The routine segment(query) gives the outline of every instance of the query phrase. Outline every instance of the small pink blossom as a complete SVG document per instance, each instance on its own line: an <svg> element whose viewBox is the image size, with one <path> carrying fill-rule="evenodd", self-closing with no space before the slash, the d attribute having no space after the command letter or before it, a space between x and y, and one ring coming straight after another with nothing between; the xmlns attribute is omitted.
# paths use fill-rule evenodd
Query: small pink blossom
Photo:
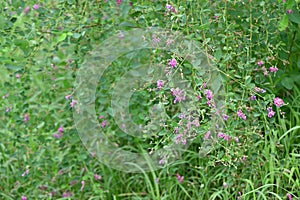
<svg viewBox="0 0 300 200"><path fill-rule="evenodd" d="M271 118L275 115L275 113L272 109L272 107L268 107L267 109L268 113L268 117Z"/></svg>
<svg viewBox="0 0 300 200"><path fill-rule="evenodd" d="M171 66L173 67L171 68L175 68L177 65L178 64L176 59L174 58L170 60L168 64Z"/></svg>
<svg viewBox="0 0 300 200"><path fill-rule="evenodd" d="M29 114L24 114L24 123L27 123L30 119L30 118Z"/></svg>
<svg viewBox="0 0 300 200"><path fill-rule="evenodd" d="M260 60L262 61L258 61L257 63L260 67L261 66L264 64L264 61Z"/></svg>
<svg viewBox="0 0 300 200"><path fill-rule="evenodd" d="M181 176L178 172L177 174L177 180L181 183L185 182L184 181L184 176Z"/></svg>
<svg viewBox="0 0 300 200"><path fill-rule="evenodd" d="M16 74L16 78L18 79L22 76L20 74Z"/></svg>
<svg viewBox="0 0 300 200"><path fill-rule="evenodd" d="M213 92L211 90L207 90L203 93L206 95L207 100L212 100L213 96Z"/></svg>
<svg viewBox="0 0 300 200"><path fill-rule="evenodd" d="M280 106L284 105L284 102L281 98L277 97L274 99L274 104L278 107L282 107Z"/></svg>
<svg viewBox="0 0 300 200"><path fill-rule="evenodd" d="M72 95L67 95L65 96L66 100L68 100L72 98Z"/></svg>
<svg viewBox="0 0 300 200"><path fill-rule="evenodd" d="M177 11L174 6L173 6L169 4L167 4L166 7L167 10L176 14L177 12Z"/></svg>
<svg viewBox="0 0 300 200"><path fill-rule="evenodd" d="M256 100L256 96L254 95L253 94L250 98L251 102L252 101Z"/></svg>
<svg viewBox="0 0 300 200"><path fill-rule="evenodd" d="M122 0L116 0L117 4L120 5L122 4Z"/></svg>
<svg viewBox="0 0 300 200"><path fill-rule="evenodd" d="M102 176L97 174L94 175L95 180L101 180L102 178Z"/></svg>
<svg viewBox="0 0 300 200"><path fill-rule="evenodd" d="M41 7L37 4L36 4L33 6L34 10L40 9L38 8Z"/></svg>
<svg viewBox="0 0 300 200"><path fill-rule="evenodd" d="M78 102L78 101L73 99L71 103L70 104L71 107L73 108Z"/></svg>
<svg viewBox="0 0 300 200"><path fill-rule="evenodd" d="M81 190L82 192L85 186L85 181L81 181L81 185L82 184L80 191Z"/></svg>
<svg viewBox="0 0 300 200"><path fill-rule="evenodd" d="M287 14L292 14L293 12L293 10L289 9L288 11L287 9Z"/></svg>
<svg viewBox="0 0 300 200"><path fill-rule="evenodd" d="M278 70L278 68L274 66L273 66L269 68L270 72L272 72L276 73Z"/></svg>
<svg viewBox="0 0 300 200"><path fill-rule="evenodd" d="M58 130L59 133L63 133L64 129L61 125Z"/></svg>
<svg viewBox="0 0 300 200"><path fill-rule="evenodd" d="M56 133L52 135L54 137L58 139L62 138L63 134L63 133L56 134Z"/></svg>
<svg viewBox="0 0 300 200"><path fill-rule="evenodd" d="M210 140L211 134L211 132L209 131L205 134L204 139L208 140L209 138Z"/></svg>
<svg viewBox="0 0 300 200"><path fill-rule="evenodd" d="M247 116L241 111L243 110L238 110L237 115L243 119L244 120L248 119L247 118Z"/></svg>
<svg viewBox="0 0 300 200"><path fill-rule="evenodd" d="M65 198L73 196L72 195L72 193L70 192L65 192L65 194L64 192L62 196Z"/></svg>
<svg viewBox="0 0 300 200"><path fill-rule="evenodd" d="M30 12L30 8L31 7L27 6L24 11L25 14L28 14Z"/></svg>
<svg viewBox="0 0 300 200"><path fill-rule="evenodd" d="M292 195L288 193L287 196L288 200L293 200L293 199Z"/></svg>
<svg viewBox="0 0 300 200"><path fill-rule="evenodd" d="M225 114L223 114L223 118L226 122L229 118L229 116Z"/></svg>
<svg viewBox="0 0 300 200"><path fill-rule="evenodd" d="M103 128L107 126L107 120L104 120L101 124L101 125Z"/></svg>
<svg viewBox="0 0 300 200"><path fill-rule="evenodd" d="M27 200L27 198L24 194L24 197L23 195L21 199L23 200Z"/></svg>
<svg viewBox="0 0 300 200"><path fill-rule="evenodd" d="M164 86L164 81L162 80L158 80L157 82L157 86L159 90L163 88Z"/></svg>

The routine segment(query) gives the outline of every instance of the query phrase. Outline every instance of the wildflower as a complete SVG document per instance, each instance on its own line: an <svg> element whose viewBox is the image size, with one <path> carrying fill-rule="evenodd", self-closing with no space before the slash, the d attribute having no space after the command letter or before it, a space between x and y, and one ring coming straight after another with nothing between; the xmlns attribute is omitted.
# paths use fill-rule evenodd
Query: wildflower
<svg viewBox="0 0 300 200"><path fill-rule="evenodd" d="M65 96L66 100L68 100L72 98L72 95L67 95Z"/></svg>
<svg viewBox="0 0 300 200"><path fill-rule="evenodd" d="M288 199L291 200L293 199L292 195L288 193L287 196Z"/></svg>
<svg viewBox="0 0 300 200"><path fill-rule="evenodd" d="M62 133L56 134L56 133L52 135L54 137L58 139L62 138L63 134Z"/></svg>
<svg viewBox="0 0 300 200"><path fill-rule="evenodd" d="M235 137L234 140L238 143L239 142L239 138L237 137Z"/></svg>
<svg viewBox="0 0 300 200"><path fill-rule="evenodd" d="M289 9L288 11L287 9L287 14L292 14L293 12L293 10Z"/></svg>
<svg viewBox="0 0 300 200"><path fill-rule="evenodd" d="M224 189L225 188L229 187L228 186L228 185L225 181L223 184Z"/></svg>
<svg viewBox="0 0 300 200"><path fill-rule="evenodd" d="M27 123L28 122L30 118L29 114L24 114L24 123Z"/></svg>
<svg viewBox="0 0 300 200"><path fill-rule="evenodd" d="M25 169L27 170L21 175L24 176L29 174L29 169Z"/></svg>
<svg viewBox="0 0 300 200"><path fill-rule="evenodd" d="M104 120L101 124L101 125L103 128L107 126L107 120Z"/></svg>
<svg viewBox="0 0 300 200"><path fill-rule="evenodd" d="M179 132L179 127L175 127L174 132L177 133Z"/></svg>
<svg viewBox="0 0 300 200"><path fill-rule="evenodd" d="M117 4L120 5L122 4L122 0L116 0Z"/></svg>
<svg viewBox="0 0 300 200"><path fill-rule="evenodd" d="M184 181L184 176L181 176L178 172L177 174L177 180L181 183L185 182Z"/></svg>
<svg viewBox="0 0 300 200"><path fill-rule="evenodd" d="M198 100L202 99L202 97L203 96L199 95L197 96Z"/></svg>
<svg viewBox="0 0 300 200"><path fill-rule="evenodd" d="M157 82L157 86L159 90L163 88L164 86L164 81L162 80L158 80Z"/></svg>
<svg viewBox="0 0 300 200"><path fill-rule="evenodd" d="M72 103L71 101L70 105L72 108L79 102L77 100L72 100Z"/></svg>
<svg viewBox="0 0 300 200"><path fill-rule="evenodd" d="M27 6L24 11L25 14L28 14L30 12L30 8L31 7Z"/></svg>
<svg viewBox="0 0 300 200"><path fill-rule="evenodd" d="M63 133L64 129L61 125L58 130L59 133Z"/></svg>
<svg viewBox="0 0 300 200"><path fill-rule="evenodd" d="M204 94L206 95L207 100L212 100L213 96L213 94L211 90L207 90Z"/></svg>
<svg viewBox="0 0 300 200"><path fill-rule="evenodd" d="M211 132L209 131L205 134L204 138L207 140L210 139L211 135Z"/></svg>
<svg viewBox="0 0 300 200"><path fill-rule="evenodd" d="M78 180L74 180L70 182L70 186L72 186L78 183Z"/></svg>
<svg viewBox="0 0 300 200"><path fill-rule="evenodd" d="M177 65L178 64L176 59L174 57L173 60L172 58L168 64L171 66L173 67L171 68L175 68Z"/></svg>
<svg viewBox="0 0 300 200"><path fill-rule="evenodd" d="M179 134L176 138L176 144L179 144L180 142L181 139L182 141L183 134Z"/></svg>
<svg viewBox="0 0 300 200"><path fill-rule="evenodd" d="M275 115L275 113L272 109L272 107L268 107L267 109L268 113L268 117L271 118Z"/></svg>
<svg viewBox="0 0 300 200"><path fill-rule="evenodd" d="M230 137L232 136L228 135L225 134L223 138L224 140L228 141L232 138Z"/></svg>
<svg viewBox="0 0 300 200"><path fill-rule="evenodd" d="M102 176L97 174L94 175L95 180L101 180L102 178Z"/></svg>
<svg viewBox="0 0 300 200"><path fill-rule="evenodd" d="M251 102L252 101L256 100L256 96L254 95L253 94L250 98Z"/></svg>
<svg viewBox="0 0 300 200"><path fill-rule="evenodd" d="M72 193L70 192L65 192L65 194L64 192L62 196L65 197L63 198L70 197L72 196Z"/></svg>
<svg viewBox="0 0 300 200"><path fill-rule="evenodd" d="M272 72L276 73L278 70L278 68L273 66L269 68L270 72Z"/></svg>
<svg viewBox="0 0 300 200"><path fill-rule="evenodd" d="M247 160L247 156L244 155L242 158L242 162L243 160L244 162Z"/></svg>
<svg viewBox="0 0 300 200"><path fill-rule="evenodd" d="M223 114L223 118L226 122L229 118L229 116L225 114Z"/></svg>
<svg viewBox="0 0 300 200"><path fill-rule="evenodd" d="M80 191L81 190L82 192L85 186L85 181L81 181L81 185L82 184Z"/></svg>
<svg viewBox="0 0 300 200"><path fill-rule="evenodd" d="M119 38L122 39L124 38L124 36L123 32L119 30Z"/></svg>
<svg viewBox="0 0 300 200"><path fill-rule="evenodd" d="M159 183L160 179L158 178L156 178L155 181L157 183Z"/></svg>
<svg viewBox="0 0 300 200"><path fill-rule="evenodd" d="M237 115L243 119L244 120L246 120L247 119L246 115L241 111L243 110L238 110Z"/></svg>
<svg viewBox="0 0 300 200"><path fill-rule="evenodd" d="M218 133L218 138L224 138L225 134L223 133Z"/></svg>
<svg viewBox="0 0 300 200"><path fill-rule="evenodd" d="M5 99L9 97L9 94L7 94L2 97L4 99Z"/></svg>
<svg viewBox="0 0 300 200"><path fill-rule="evenodd" d="M180 88L173 89L172 87L171 91L173 96L175 96L174 104L178 102L181 102L185 100L186 98L185 94L184 94L183 90L178 89Z"/></svg>
<svg viewBox="0 0 300 200"><path fill-rule="evenodd" d="M16 78L18 79L22 76L20 74L16 74Z"/></svg>
<svg viewBox="0 0 300 200"><path fill-rule="evenodd" d="M265 93L267 91L263 89L258 87L255 87L254 90L259 93Z"/></svg>
<svg viewBox="0 0 300 200"><path fill-rule="evenodd" d="M166 156L164 156L159 162L159 164L164 165L166 160Z"/></svg>
<svg viewBox="0 0 300 200"><path fill-rule="evenodd" d="M260 62L259 60L257 64L260 66L262 66L264 63L262 60Z"/></svg>
<svg viewBox="0 0 300 200"><path fill-rule="evenodd" d="M216 15L214 17L216 20L220 18L220 16Z"/></svg>
<svg viewBox="0 0 300 200"><path fill-rule="evenodd" d="M36 4L33 6L34 10L35 10L39 9L39 5L37 4Z"/></svg>
<svg viewBox="0 0 300 200"><path fill-rule="evenodd" d="M21 200L22 199L23 200L27 200L27 197L26 196L22 196Z"/></svg>
<svg viewBox="0 0 300 200"><path fill-rule="evenodd" d="M169 4L167 4L166 7L167 10L174 13L177 13L177 11L174 6L173 6Z"/></svg>
<svg viewBox="0 0 300 200"><path fill-rule="evenodd" d="M277 97L274 99L274 104L278 107L282 107L280 106L284 105L284 102L281 98Z"/></svg>

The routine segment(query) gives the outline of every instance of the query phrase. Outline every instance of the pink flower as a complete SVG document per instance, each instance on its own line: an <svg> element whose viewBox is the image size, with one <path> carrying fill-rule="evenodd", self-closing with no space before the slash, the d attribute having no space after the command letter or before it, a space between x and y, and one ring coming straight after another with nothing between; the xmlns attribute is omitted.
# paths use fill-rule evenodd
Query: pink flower
<svg viewBox="0 0 300 200"><path fill-rule="evenodd" d="M218 133L218 138L224 138L225 134L223 133Z"/></svg>
<svg viewBox="0 0 300 200"><path fill-rule="evenodd" d="M256 96L254 95L253 94L250 98L251 102L252 101L256 100Z"/></svg>
<svg viewBox="0 0 300 200"><path fill-rule="evenodd" d="M175 68L177 65L178 64L176 59L174 57L173 60L172 58L168 64L171 66L173 67L171 68Z"/></svg>
<svg viewBox="0 0 300 200"><path fill-rule="evenodd" d="M260 62L259 60L257 64L260 66L262 66L264 63L262 60Z"/></svg>
<svg viewBox="0 0 300 200"><path fill-rule="evenodd" d="M205 134L204 139L208 140L209 138L210 140L211 134L211 132L209 131Z"/></svg>
<svg viewBox="0 0 300 200"><path fill-rule="evenodd" d="M185 94L184 94L183 90L178 89L180 88L173 89L172 87L171 91L173 96L175 96L174 104L178 102L181 102L185 100L186 98Z"/></svg>
<svg viewBox="0 0 300 200"><path fill-rule="evenodd" d="M158 89L162 89L164 86L164 81L163 80L159 80L158 79L157 84Z"/></svg>
<svg viewBox="0 0 300 200"><path fill-rule="evenodd" d="M81 185L82 184L80 191L81 190L82 192L85 186L85 181L81 181Z"/></svg>
<svg viewBox="0 0 300 200"><path fill-rule="evenodd" d="M28 122L30 118L29 114L24 114L24 123L27 123Z"/></svg>
<svg viewBox="0 0 300 200"><path fill-rule="evenodd" d="M243 119L244 120L246 120L247 119L246 115L241 111L243 110L238 110L237 115Z"/></svg>
<svg viewBox="0 0 300 200"><path fill-rule="evenodd" d="M24 11L26 15L27 14L30 12L30 8L31 7L27 6Z"/></svg>
<svg viewBox="0 0 300 200"><path fill-rule="evenodd" d="M288 199L291 200L293 199L292 195L288 193L287 196Z"/></svg>
<svg viewBox="0 0 300 200"><path fill-rule="evenodd" d="M272 72L276 73L278 70L278 68L273 66L269 68L270 72Z"/></svg>
<svg viewBox="0 0 300 200"><path fill-rule="evenodd" d="M27 200L27 198L24 194L24 197L23 195L21 199L23 200Z"/></svg>
<svg viewBox="0 0 300 200"><path fill-rule="evenodd" d="M124 36L123 32L119 30L119 38L122 39L124 38Z"/></svg>
<svg viewBox="0 0 300 200"><path fill-rule="evenodd" d="M58 130L59 133L63 133L64 129L61 125Z"/></svg>
<svg viewBox="0 0 300 200"><path fill-rule="evenodd" d="M207 92L206 90L204 94L206 95L207 100L212 100L213 96L213 92L211 90L207 90Z"/></svg>
<svg viewBox="0 0 300 200"><path fill-rule="evenodd" d="M39 9L39 5L37 4L36 4L33 6L34 10L35 10Z"/></svg>
<svg viewBox="0 0 300 200"><path fill-rule="evenodd" d="M288 11L287 9L287 14L292 14L293 12L293 10L289 9Z"/></svg>
<svg viewBox="0 0 300 200"><path fill-rule="evenodd" d="M96 180L101 180L102 178L102 176L97 174L95 174L94 177Z"/></svg>
<svg viewBox="0 0 300 200"><path fill-rule="evenodd" d="M79 102L77 100L72 100L72 103L71 101L70 105L72 108Z"/></svg>
<svg viewBox="0 0 300 200"><path fill-rule="evenodd" d="M275 113L272 109L272 107L269 107L267 108L268 112L268 117L271 118L275 115Z"/></svg>
<svg viewBox="0 0 300 200"><path fill-rule="evenodd" d="M281 98L277 97L274 99L274 104L278 107L282 107L280 106L284 105L284 102Z"/></svg>
<svg viewBox="0 0 300 200"><path fill-rule="evenodd" d="M107 120L104 120L101 124L101 125L103 128L107 126Z"/></svg>
<svg viewBox="0 0 300 200"><path fill-rule="evenodd" d="M184 181L184 176L181 176L178 172L177 174L177 180L181 183L185 182Z"/></svg>
<svg viewBox="0 0 300 200"><path fill-rule="evenodd" d="M256 87L253 89L257 92L261 93L265 93L267 91L263 89L258 87Z"/></svg>
<svg viewBox="0 0 300 200"><path fill-rule="evenodd" d="M52 135L54 137L58 139L62 138L63 134L62 133L56 134L56 133Z"/></svg>
<svg viewBox="0 0 300 200"><path fill-rule="evenodd" d="M177 12L177 11L174 6L173 6L169 4L167 4L166 7L167 10L176 14Z"/></svg>
<svg viewBox="0 0 300 200"><path fill-rule="evenodd" d="M71 197L72 195L72 193L70 192L65 192L65 194L64 192L62 196L66 198L67 197Z"/></svg>
<svg viewBox="0 0 300 200"><path fill-rule="evenodd" d="M122 0L116 0L117 4L120 5L122 4Z"/></svg>
<svg viewBox="0 0 300 200"><path fill-rule="evenodd" d="M67 95L65 96L66 100L68 100L72 98L72 95Z"/></svg>
<svg viewBox="0 0 300 200"><path fill-rule="evenodd" d="M226 122L229 118L229 116L225 114L223 114L223 118Z"/></svg>
<svg viewBox="0 0 300 200"><path fill-rule="evenodd" d="M22 76L20 74L16 74L16 78L18 79Z"/></svg>

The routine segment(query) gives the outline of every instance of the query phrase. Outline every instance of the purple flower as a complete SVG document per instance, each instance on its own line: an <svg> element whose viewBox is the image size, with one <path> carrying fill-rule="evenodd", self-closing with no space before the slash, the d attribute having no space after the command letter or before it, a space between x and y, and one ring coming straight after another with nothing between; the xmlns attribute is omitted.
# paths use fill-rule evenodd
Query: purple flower
<svg viewBox="0 0 300 200"><path fill-rule="evenodd" d="M207 100L212 100L213 96L213 94L211 90L206 90L204 94L206 95Z"/></svg>
<svg viewBox="0 0 300 200"><path fill-rule="evenodd" d="M171 66L173 67L171 68L175 68L177 65L178 64L176 59L174 58L170 60L168 64Z"/></svg>
<svg viewBox="0 0 300 200"><path fill-rule="evenodd" d="M77 100L72 100L72 103L71 101L70 105L72 108L79 102Z"/></svg>
<svg viewBox="0 0 300 200"><path fill-rule="evenodd" d="M18 79L22 76L20 74L16 74L16 78Z"/></svg>
<svg viewBox="0 0 300 200"><path fill-rule="evenodd" d="M59 133L63 133L64 129L61 125L58 130Z"/></svg>
<svg viewBox="0 0 300 200"><path fill-rule="evenodd" d="M183 90L178 89L180 88L173 89L172 87L171 91L173 96L175 96L174 104L178 102L181 102L185 100L186 98L185 94L184 94Z"/></svg>
<svg viewBox="0 0 300 200"><path fill-rule="evenodd" d="M72 95L67 95L65 96L66 100L68 100L72 98Z"/></svg>
<svg viewBox="0 0 300 200"><path fill-rule="evenodd" d="M103 128L107 126L107 120L104 120L101 124L101 125Z"/></svg>
<svg viewBox="0 0 300 200"><path fill-rule="evenodd" d="M271 109L268 113L268 117L271 118L275 115L275 112L272 110Z"/></svg>
<svg viewBox="0 0 300 200"><path fill-rule="evenodd" d="M39 5L37 4L36 4L33 6L34 10L35 10L39 9Z"/></svg>
<svg viewBox="0 0 300 200"><path fill-rule="evenodd" d="M157 82L157 86L159 90L163 88L164 86L164 81L162 80L158 80Z"/></svg>
<svg viewBox="0 0 300 200"><path fill-rule="evenodd" d="M254 95L253 94L250 98L251 102L252 101L256 100L256 96Z"/></svg>
<svg viewBox="0 0 300 200"><path fill-rule="evenodd" d="M166 7L167 10L174 13L177 13L177 11L174 6L173 6L169 4L167 4Z"/></svg>
<svg viewBox="0 0 300 200"><path fill-rule="evenodd" d="M225 134L223 133L218 133L218 138L224 138Z"/></svg>
<svg viewBox="0 0 300 200"><path fill-rule="evenodd" d="M224 140L228 141L232 138L230 137L232 136L228 135L225 134L223 138L224 138Z"/></svg>
<svg viewBox="0 0 300 200"><path fill-rule="evenodd" d="M30 12L30 8L31 7L27 6L24 11L25 14L28 14Z"/></svg>
<svg viewBox="0 0 300 200"><path fill-rule="evenodd" d="M238 110L237 115L243 119L244 120L246 120L247 119L246 115L241 111L243 110Z"/></svg>
<svg viewBox="0 0 300 200"><path fill-rule="evenodd" d="M56 134L56 133L52 135L54 137L58 139L62 138L63 134L62 133Z"/></svg>
<svg viewBox="0 0 300 200"><path fill-rule="evenodd" d="M225 114L223 114L223 118L226 122L229 118L229 116Z"/></svg>
<svg viewBox="0 0 300 200"><path fill-rule="evenodd" d="M164 156L159 162L159 164L164 165L166 160L166 156Z"/></svg>
<svg viewBox="0 0 300 200"><path fill-rule="evenodd" d="M25 169L27 170L22 174L22 177L29 174L29 169Z"/></svg>
<svg viewBox="0 0 300 200"><path fill-rule="evenodd" d="M63 198L70 197L72 196L72 193L70 192L65 192L65 194L64 192L62 196L65 197Z"/></svg>
<svg viewBox="0 0 300 200"><path fill-rule="evenodd" d="M292 14L293 12L293 10L289 9L288 11L287 9L287 14Z"/></svg>
<svg viewBox="0 0 300 200"><path fill-rule="evenodd" d="M24 194L24 197L23 195L21 199L23 200L27 200L27 198Z"/></svg>
<svg viewBox="0 0 300 200"><path fill-rule="evenodd" d="M70 186L72 186L78 183L78 180L74 180L70 182Z"/></svg>
<svg viewBox="0 0 300 200"><path fill-rule="evenodd" d="M24 114L24 123L27 123L28 122L30 118L29 114Z"/></svg>
<svg viewBox="0 0 300 200"><path fill-rule="evenodd" d="M5 99L9 97L9 94L7 94L2 97L4 99Z"/></svg>
<svg viewBox="0 0 300 200"><path fill-rule="evenodd" d="M259 60L257 64L260 66L262 66L264 63L262 60L260 62Z"/></svg>
<svg viewBox="0 0 300 200"><path fill-rule="evenodd" d="M274 99L274 104L278 107L282 107L280 106L284 105L284 102L281 98L277 97Z"/></svg>
<svg viewBox="0 0 300 200"><path fill-rule="evenodd" d="M272 72L276 73L278 70L278 68L273 66L269 68L270 72Z"/></svg>
<svg viewBox="0 0 300 200"><path fill-rule="evenodd" d="M177 174L177 180L181 183L185 182L184 181L184 176L181 176L178 172Z"/></svg>
<svg viewBox="0 0 300 200"><path fill-rule="evenodd" d="M255 87L254 90L259 93L265 93L267 91L263 89L258 87Z"/></svg>
<svg viewBox="0 0 300 200"><path fill-rule="evenodd" d="M209 138L210 140L211 134L211 132L209 131L205 134L204 139L208 140Z"/></svg>

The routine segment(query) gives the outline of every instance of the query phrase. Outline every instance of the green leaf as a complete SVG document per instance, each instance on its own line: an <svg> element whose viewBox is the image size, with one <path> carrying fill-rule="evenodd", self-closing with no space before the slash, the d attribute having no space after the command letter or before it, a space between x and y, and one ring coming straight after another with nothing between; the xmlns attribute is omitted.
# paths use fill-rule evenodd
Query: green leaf
<svg viewBox="0 0 300 200"><path fill-rule="evenodd" d="M68 34L64 33L62 34L58 37L57 41L60 42L64 41L66 39L67 35Z"/></svg>
<svg viewBox="0 0 300 200"><path fill-rule="evenodd" d="M289 14L288 16L289 20L295 23L300 24L300 17L299 13L292 13L294 14Z"/></svg>
<svg viewBox="0 0 300 200"><path fill-rule="evenodd" d="M294 81L289 77L285 77L281 82L284 87L289 90L291 90L292 89L294 85Z"/></svg>
<svg viewBox="0 0 300 200"><path fill-rule="evenodd" d="M287 28L288 24L288 16L286 15L284 15L279 23L279 30L282 31L283 31Z"/></svg>

